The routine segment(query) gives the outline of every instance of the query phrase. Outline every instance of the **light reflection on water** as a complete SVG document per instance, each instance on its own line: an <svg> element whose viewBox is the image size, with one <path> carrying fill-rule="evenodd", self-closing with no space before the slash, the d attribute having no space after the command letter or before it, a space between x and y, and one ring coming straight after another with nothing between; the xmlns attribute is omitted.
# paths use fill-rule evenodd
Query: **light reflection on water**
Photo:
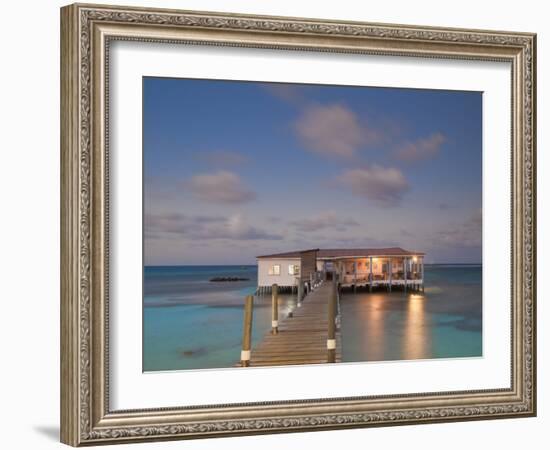
<svg viewBox="0 0 550 450"><path fill-rule="evenodd" d="M371 347L370 353L373 359L378 360L384 359L384 347L383 343L384 335L384 313L382 309L382 304L384 300L383 296L380 294L373 294L370 298L370 304L366 307L360 309L359 319L365 326L361 328L361 332L364 336L360 340L368 343Z"/></svg>
<svg viewBox="0 0 550 450"><path fill-rule="evenodd" d="M405 293L401 291L388 292L384 291L375 292L359 291L355 294L347 290L341 295L342 327L342 360L347 362L358 361L380 361L482 356L481 295L481 284L464 285L442 284L424 292Z"/></svg>
<svg viewBox="0 0 550 450"><path fill-rule="evenodd" d="M417 294L408 295L407 304L408 302L403 344L403 359L420 359L432 354L431 347L431 337L429 333L430 320L425 310L425 300L424 296Z"/></svg>

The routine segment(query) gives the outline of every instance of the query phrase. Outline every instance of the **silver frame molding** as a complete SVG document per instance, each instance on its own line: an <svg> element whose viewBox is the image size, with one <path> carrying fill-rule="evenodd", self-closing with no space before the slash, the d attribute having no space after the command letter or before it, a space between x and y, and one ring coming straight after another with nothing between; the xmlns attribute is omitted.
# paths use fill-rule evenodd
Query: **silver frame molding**
<svg viewBox="0 0 550 450"><path fill-rule="evenodd" d="M527 33L458 29L199 12L76 4L61 8L61 441L74 446L166 439L194 438L467 420L534 416L536 412L536 148L535 112L536 96L536 34ZM109 408L108 369L108 257L109 253L108 230L109 205L108 190L108 68L109 44L114 40L129 40L308 51L412 56L416 57L506 61L512 66L512 149L512 233L512 324L511 387L507 389L328 399L298 400L229 405L187 406L169 409L113 411Z"/></svg>

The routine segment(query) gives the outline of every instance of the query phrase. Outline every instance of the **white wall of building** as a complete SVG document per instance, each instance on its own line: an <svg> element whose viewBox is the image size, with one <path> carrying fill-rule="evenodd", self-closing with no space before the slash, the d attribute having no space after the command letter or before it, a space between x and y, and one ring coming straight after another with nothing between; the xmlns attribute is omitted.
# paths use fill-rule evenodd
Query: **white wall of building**
<svg viewBox="0 0 550 450"><path fill-rule="evenodd" d="M300 268L300 259L296 258L294 259L288 258L290 259L258 259L258 286L270 286L274 284L281 286L294 286L296 283L296 275L289 273L289 266L297 265ZM279 275L270 275L269 269L277 265L280 267Z"/></svg>

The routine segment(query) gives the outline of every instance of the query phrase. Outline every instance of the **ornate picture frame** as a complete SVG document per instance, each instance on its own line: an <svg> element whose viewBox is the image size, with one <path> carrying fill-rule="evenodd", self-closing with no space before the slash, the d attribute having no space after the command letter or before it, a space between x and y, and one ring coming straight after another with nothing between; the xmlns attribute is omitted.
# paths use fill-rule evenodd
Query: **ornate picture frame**
<svg viewBox="0 0 550 450"><path fill-rule="evenodd" d="M169 439L184 439L282 432L291 432L375 426L534 416L536 412L536 209L536 35L530 33L440 28L216 13L75 4L61 8L61 441L73 446ZM109 238L109 153L108 68L110 44L117 40L259 48L263 49L386 55L457 59L468 61L503 61L511 64L512 132L512 215L511 387L471 391L412 393L401 395L282 401L119 411L113 411L109 405Z"/></svg>

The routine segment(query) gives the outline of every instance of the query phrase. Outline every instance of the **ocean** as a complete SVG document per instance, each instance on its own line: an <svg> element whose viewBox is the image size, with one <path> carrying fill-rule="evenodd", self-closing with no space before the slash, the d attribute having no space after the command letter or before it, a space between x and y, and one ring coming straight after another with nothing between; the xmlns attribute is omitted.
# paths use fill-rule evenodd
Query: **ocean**
<svg viewBox="0 0 550 450"><path fill-rule="evenodd" d="M425 265L425 292L359 292L344 291L340 299L341 309L342 362L381 361L482 356L482 276L481 265ZM146 266L144 273L143 326L143 371L220 368L233 367L240 358L244 298L256 290L257 266ZM271 295L255 297L252 339L253 346L269 331L271 323ZM295 296L283 293L280 297L279 314L283 318L296 304ZM210 282L210 277L245 277L248 281L222 282Z"/></svg>

